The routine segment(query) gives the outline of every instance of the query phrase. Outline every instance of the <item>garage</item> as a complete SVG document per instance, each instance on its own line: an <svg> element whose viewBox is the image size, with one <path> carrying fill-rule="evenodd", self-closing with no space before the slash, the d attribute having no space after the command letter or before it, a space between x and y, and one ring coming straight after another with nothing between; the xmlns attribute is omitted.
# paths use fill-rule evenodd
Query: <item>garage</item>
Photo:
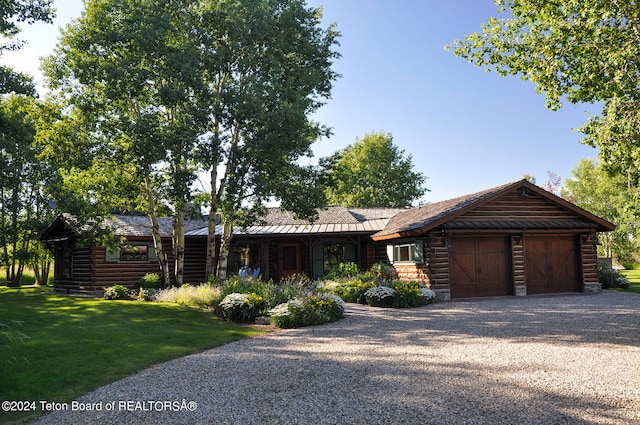
<svg viewBox="0 0 640 425"><path fill-rule="evenodd" d="M528 236L525 240L525 267L527 290L527 294L537 294L567 292L575 292L581 289L582 284L579 274L579 254L576 236Z"/></svg>
<svg viewBox="0 0 640 425"><path fill-rule="evenodd" d="M379 260L398 264L399 277L406 280L419 279L437 293L439 299L446 299L572 292L594 292L602 289L598 277L598 254L597 249L598 233L614 231L615 225L525 180L522 180L467 195L406 210L395 215L383 230L371 236L374 240L386 244L386 257ZM421 247L419 254L400 259L388 254L407 246Z"/></svg>
<svg viewBox="0 0 640 425"><path fill-rule="evenodd" d="M451 238L449 252L449 273L451 298L462 298L512 295L512 281L509 238L502 236L497 237L463 237Z"/></svg>

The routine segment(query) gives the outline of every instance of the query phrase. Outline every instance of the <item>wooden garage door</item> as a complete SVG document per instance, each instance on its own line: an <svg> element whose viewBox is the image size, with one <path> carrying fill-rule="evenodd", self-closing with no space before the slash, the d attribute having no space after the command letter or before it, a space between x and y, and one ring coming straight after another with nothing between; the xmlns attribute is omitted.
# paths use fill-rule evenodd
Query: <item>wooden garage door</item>
<svg viewBox="0 0 640 425"><path fill-rule="evenodd" d="M525 266L527 294L535 294L579 291L580 286L578 253L576 237L571 236L563 237L535 237L527 236L525 242Z"/></svg>
<svg viewBox="0 0 640 425"><path fill-rule="evenodd" d="M449 265L450 269L449 274L451 298L494 296L510 295L512 291L512 280L509 241L508 237L487 237L467 238L459 237L450 239Z"/></svg>

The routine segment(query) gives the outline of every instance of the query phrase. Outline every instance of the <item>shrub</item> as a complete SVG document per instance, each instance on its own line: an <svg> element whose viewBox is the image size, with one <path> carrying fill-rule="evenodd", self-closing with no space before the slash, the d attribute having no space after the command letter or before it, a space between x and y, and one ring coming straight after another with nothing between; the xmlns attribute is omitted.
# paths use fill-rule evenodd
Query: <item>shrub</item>
<svg viewBox="0 0 640 425"><path fill-rule="evenodd" d="M372 288L368 289L364 294L364 298L367 305L378 307L388 307L392 305L394 298L395 290L389 287L383 286L379 286Z"/></svg>
<svg viewBox="0 0 640 425"><path fill-rule="evenodd" d="M352 262L348 262L344 263L341 263L336 267L331 270L326 276L328 279L351 278L355 277L359 274L359 270L357 264Z"/></svg>
<svg viewBox="0 0 640 425"><path fill-rule="evenodd" d="M395 280L390 285L395 291L392 306L397 308L416 307L422 305L422 301L419 284L417 282L405 281L399 281Z"/></svg>
<svg viewBox="0 0 640 425"><path fill-rule="evenodd" d="M436 293L432 290L427 288L421 287L419 289L420 294L421 302L424 305L428 304L435 303L437 299L437 297Z"/></svg>
<svg viewBox="0 0 640 425"><path fill-rule="evenodd" d="M272 325L283 328L290 328L317 325L336 321L343 317L344 311L344 303L332 295L315 295L307 295L301 298L292 299L275 307L270 311L271 321Z"/></svg>
<svg viewBox="0 0 640 425"><path fill-rule="evenodd" d="M624 289L628 289L630 285L630 281L626 278L622 276L618 276L616 280L617 287L619 287Z"/></svg>
<svg viewBox="0 0 640 425"><path fill-rule="evenodd" d="M113 285L115 286L108 287L104 289L104 296L103 294L104 299L109 300L124 299L128 298L129 294L129 290L125 287L121 285Z"/></svg>
<svg viewBox="0 0 640 425"><path fill-rule="evenodd" d="M349 280L337 286L333 289L333 293L346 302L365 304L364 293L369 289L378 286L374 281L364 281L359 279L357 280Z"/></svg>
<svg viewBox="0 0 640 425"><path fill-rule="evenodd" d="M598 279L601 284L603 289L614 288L618 288L629 289L630 281L626 278L620 275L618 271L613 269L604 268L598 267Z"/></svg>
<svg viewBox="0 0 640 425"><path fill-rule="evenodd" d="M233 293L224 297L224 298L216 308L216 313L221 317L227 320L238 322L253 322L257 316L258 312L262 309L263 299L260 295L253 293L248 294L240 293Z"/></svg>
<svg viewBox="0 0 640 425"><path fill-rule="evenodd" d="M386 263L380 262L374 264L371 269L371 271L380 284L384 284L388 282L392 281L398 278L397 272L393 266Z"/></svg>
<svg viewBox="0 0 640 425"><path fill-rule="evenodd" d="M161 281L159 274L155 273L147 273L138 281L138 285L140 288L151 289L156 289L160 288Z"/></svg>
<svg viewBox="0 0 640 425"><path fill-rule="evenodd" d="M138 298L143 301L153 301L158 292L156 289L151 288L147 288L141 287L138 294Z"/></svg>
<svg viewBox="0 0 640 425"><path fill-rule="evenodd" d="M202 308L209 307L218 303L222 299L220 287L204 284L196 286L184 285L181 287L174 287L165 289L158 292L155 296L155 301L173 303Z"/></svg>

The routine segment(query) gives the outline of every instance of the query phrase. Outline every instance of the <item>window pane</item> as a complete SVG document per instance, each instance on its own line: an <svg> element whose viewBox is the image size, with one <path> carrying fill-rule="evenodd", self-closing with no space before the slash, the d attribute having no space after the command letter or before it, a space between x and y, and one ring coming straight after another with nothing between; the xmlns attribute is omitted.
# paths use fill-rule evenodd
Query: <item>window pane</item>
<svg viewBox="0 0 640 425"><path fill-rule="evenodd" d="M411 255L411 246L409 245L404 245L399 247L399 250L398 261L411 261L412 259L410 253Z"/></svg>

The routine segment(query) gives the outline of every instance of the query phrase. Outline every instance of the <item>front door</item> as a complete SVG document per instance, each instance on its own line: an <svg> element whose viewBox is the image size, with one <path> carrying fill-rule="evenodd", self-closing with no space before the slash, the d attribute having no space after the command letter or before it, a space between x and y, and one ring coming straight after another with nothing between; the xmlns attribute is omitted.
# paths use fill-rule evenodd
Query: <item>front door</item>
<svg viewBox="0 0 640 425"><path fill-rule="evenodd" d="M300 244L289 243L291 244L283 244L279 245L278 254L278 259L279 275L281 279L301 272L300 249Z"/></svg>

